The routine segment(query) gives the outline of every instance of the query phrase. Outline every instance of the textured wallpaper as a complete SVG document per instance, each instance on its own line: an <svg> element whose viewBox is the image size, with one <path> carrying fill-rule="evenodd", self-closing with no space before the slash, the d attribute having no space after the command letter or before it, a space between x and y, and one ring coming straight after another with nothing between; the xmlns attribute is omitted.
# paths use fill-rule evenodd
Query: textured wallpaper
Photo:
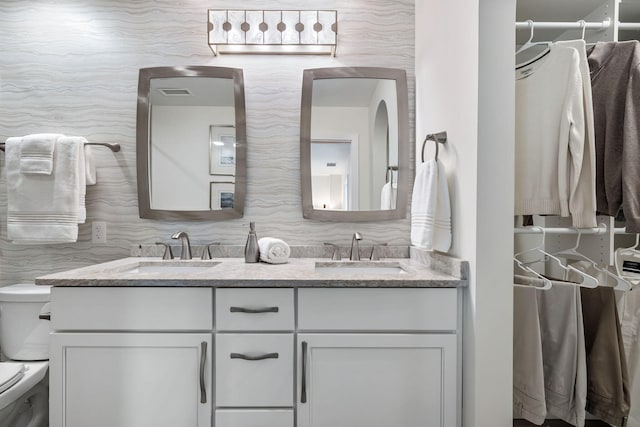
<svg viewBox="0 0 640 427"><path fill-rule="evenodd" d="M225 244L244 244L250 220L256 222L259 236L277 236L294 245L330 242L349 245L352 232L360 231L366 243L409 244L409 219L373 223L328 223L303 219L301 211L299 153L299 129L302 71L307 68L342 66L373 66L403 68L408 73L411 147L414 143L415 106L414 51L414 0L237 1L165 0L122 1L116 0L3 0L0 4L0 139L45 131L84 136L92 142L119 142L123 149L118 154L97 146L92 150L97 164L98 184L87 189L87 223L80 226L78 242L64 245L20 246L6 240L6 174L4 170L4 154L0 153L0 285L31 281L40 275L128 256L131 245L168 239L174 231L186 230L194 243L214 240ZM244 218L217 222L165 222L138 218L135 141L138 70L149 66L207 65L236 67L244 69L248 144L248 183ZM266 9L336 9L338 13L338 56L213 56L206 42L207 8ZM107 244L91 244L91 222L107 222Z"/></svg>

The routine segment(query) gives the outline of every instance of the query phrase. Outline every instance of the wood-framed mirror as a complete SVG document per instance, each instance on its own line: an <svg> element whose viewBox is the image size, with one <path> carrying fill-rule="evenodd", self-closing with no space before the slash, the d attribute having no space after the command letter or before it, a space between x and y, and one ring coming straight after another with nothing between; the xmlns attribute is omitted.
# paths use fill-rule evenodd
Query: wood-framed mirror
<svg viewBox="0 0 640 427"><path fill-rule="evenodd" d="M243 73L241 69L205 66L161 67L139 69L137 123L137 169L139 214L141 218L164 220L221 220L242 217L246 190L246 123Z"/></svg>
<svg viewBox="0 0 640 427"><path fill-rule="evenodd" d="M409 161L410 151L408 115L408 97L406 71L399 69L364 67L337 67L304 70L303 77L301 112L301 172L303 217L309 219L348 222L389 220L405 218L409 191Z"/></svg>

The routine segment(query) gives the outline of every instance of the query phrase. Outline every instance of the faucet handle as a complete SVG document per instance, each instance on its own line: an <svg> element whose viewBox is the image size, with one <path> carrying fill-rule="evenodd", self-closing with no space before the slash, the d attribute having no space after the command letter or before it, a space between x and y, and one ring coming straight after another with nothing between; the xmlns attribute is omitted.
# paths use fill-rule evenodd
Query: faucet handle
<svg viewBox="0 0 640 427"><path fill-rule="evenodd" d="M330 243L324 243L324 245L332 247L333 250L331 258L333 260L341 260L340 249L337 245Z"/></svg>
<svg viewBox="0 0 640 427"><path fill-rule="evenodd" d="M163 260L170 260L174 259L171 249L170 245L162 242L155 242L156 245L160 245L164 246L165 250L162 257Z"/></svg>
<svg viewBox="0 0 640 427"><path fill-rule="evenodd" d="M370 259L372 261L376 261L380 260L380 250L378 250L383 248L381 247L387 246L387 243L382 243L380 244L374 245L371 252Z"/></svg>
<svg viewBox="0 0 640 427"><path fill-rule="evenodd" d="M216 245L220 245L220 242L215 242L213 243L205 244L203 248L203 251L201 257L202 260L208 260L212 259L211 250L210 252L210 247Z"/></svg>

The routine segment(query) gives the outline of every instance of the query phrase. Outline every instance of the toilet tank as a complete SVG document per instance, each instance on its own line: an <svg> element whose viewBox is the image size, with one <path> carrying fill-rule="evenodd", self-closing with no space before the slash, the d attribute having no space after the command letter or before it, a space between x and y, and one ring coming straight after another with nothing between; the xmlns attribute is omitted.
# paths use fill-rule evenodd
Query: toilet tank
<svg viewBox="0 0 640 427"><path fill-rule="evenodd" d="M50 286L37 286L33 284L18 284L0 288L0 350L6 358L13 360L49 360L49 345L50 321L39 318L43 306L50 301Z"/></svg>

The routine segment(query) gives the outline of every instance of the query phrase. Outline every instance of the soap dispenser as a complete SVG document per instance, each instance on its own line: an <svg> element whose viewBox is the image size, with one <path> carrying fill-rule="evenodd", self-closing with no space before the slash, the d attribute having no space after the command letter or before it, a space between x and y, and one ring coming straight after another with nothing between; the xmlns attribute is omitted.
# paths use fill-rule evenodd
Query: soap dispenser
<svg viewBox="0 0 640 427"><path fill-rule="evenodd" d="M258 241L255 229L255 222L250 222L250 229L245 247L245 263L257 263L260 258L259 250Z"/></svg>

